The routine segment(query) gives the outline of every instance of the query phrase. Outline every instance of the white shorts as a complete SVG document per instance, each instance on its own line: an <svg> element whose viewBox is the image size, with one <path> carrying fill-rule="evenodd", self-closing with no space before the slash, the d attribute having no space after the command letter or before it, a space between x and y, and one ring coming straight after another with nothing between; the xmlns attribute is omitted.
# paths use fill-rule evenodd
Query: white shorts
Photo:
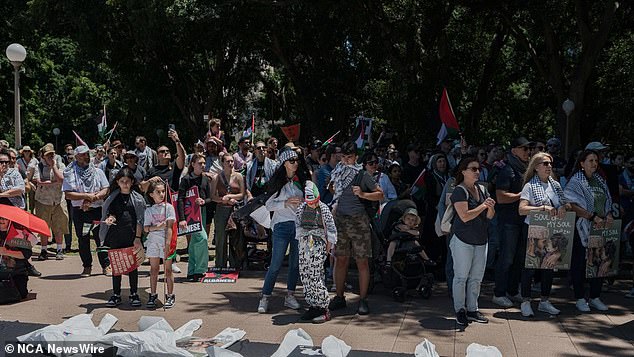
<svg viewBox="0 0 634 357"><path fill-rule="evenodd" d="M164 258L165 252L165 239L159 238L149 237L146 242L146 246L147 250L146 253L146 257L151 258Z"/></svg>

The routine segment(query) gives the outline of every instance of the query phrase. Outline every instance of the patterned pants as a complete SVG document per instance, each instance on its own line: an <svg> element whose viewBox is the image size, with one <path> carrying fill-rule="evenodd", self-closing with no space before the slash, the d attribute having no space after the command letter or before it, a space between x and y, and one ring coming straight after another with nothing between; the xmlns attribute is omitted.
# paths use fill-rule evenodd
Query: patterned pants
<svg viewBox="0 0 634 357"><path fill-rule="evenodd" d="M327 308L330 301L328 290L325 285L324 279L325 275L324 264L327 257L325 241L319 237L315 237L311 235L307 235L299 238L299 268L300 276L304 289L305 301L312 307Z"/></svg>

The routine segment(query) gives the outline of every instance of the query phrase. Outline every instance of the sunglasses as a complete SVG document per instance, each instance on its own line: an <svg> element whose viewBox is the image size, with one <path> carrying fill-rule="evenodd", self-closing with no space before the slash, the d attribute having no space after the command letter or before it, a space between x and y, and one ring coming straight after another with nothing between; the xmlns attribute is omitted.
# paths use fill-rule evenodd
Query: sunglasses
<svg viewBox="0 0 634 357"><path fill-rule="evenodd" d="M291 164L295 164L299 162L295 159L290 159L286 161L290 163Z"/></svg>
<svg viewBox="0 0 634 357"><path fill-rule="evenodd" d="M170 150L169 149L165 149L163 150L159 150L158 153L167 154L165 153L170 153Z"/></svg>
<svg viewBox="0 0 634 357"><path fill-rule="evenodd" d="M265 149L265 146L258 146L254 149L258 150L262 150Z"/></svg>
<svg viewBox="0 0 634 357"><path fill-rule="evenodd" d="M541 151L542 151L546 148L543 146L536 146L535 148Z"/></svg>
<svg viewBox="0 0 634 357"><path fill-rule="evenodd" d="M551 166L552 164L552 162L548 161L544 161L540 163L541 165L546 166Z"/></svg>
<svg viewBox="0 0 634 357"><path fill-rule="evenodd" d="M469 170L473 172L480 172L480 168L478 167L467 167L467 170Z"/></svg>
<svg viewBox="0 0 634 357"><path fill-rule="evenodd" d="M225 160L224 163L226 163L233 164L234 162L234 160Z"/></svg>
<svg viewBox="0 0 634 357"><path fill-rule="evenodd" d="M370 160L372 161L368 161L367 160L366 165L375 165L379 162L376 160Z"/></svg>
<svg viewBox="0 0 634 357"><path fill-rule="evenodd" d="M1 162L0 160L0 164L7 164L11 161L6 160L2 160Z"/></svg>

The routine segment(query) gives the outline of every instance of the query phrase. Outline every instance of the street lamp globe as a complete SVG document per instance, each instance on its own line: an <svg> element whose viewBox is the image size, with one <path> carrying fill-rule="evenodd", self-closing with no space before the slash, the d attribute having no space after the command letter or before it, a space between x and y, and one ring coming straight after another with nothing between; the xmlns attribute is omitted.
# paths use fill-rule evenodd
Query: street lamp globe
<svg viewBox="0 0 634 357"><path fill-rule="evenodd" d="M57 127L52 130L53 135L58 136L60 133L61 132L59 128L57 128Z"/></svg>
<svg viewBox="0 0 634 357"><path fill-rule="evenodd" d="M13 62L20 63L24 61L26 57L26 52L25 48L21 45L16 43L13 43L6 48L6 55L9 60L9 61Z"/></svg>
<svg viewBox="0 0 634 357"><path fill-rule="evenodd" d="M571 114L575 107L575 105L573 101L569 99L567 99L563 102L562 107L562 108L567 116L568 116Z"/></svg>

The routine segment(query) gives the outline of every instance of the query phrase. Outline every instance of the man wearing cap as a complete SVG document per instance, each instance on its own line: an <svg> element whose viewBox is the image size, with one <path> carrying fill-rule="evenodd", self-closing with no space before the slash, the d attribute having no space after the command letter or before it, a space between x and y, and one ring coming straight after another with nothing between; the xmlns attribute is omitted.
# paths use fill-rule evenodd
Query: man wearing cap
<svg viewBox="0 0 634 357"><path fill-rule="evenodd" d="M145 177L146 173L145 169L138 164L139 158L135 151L128 151L123 155L123 159L124 163L121 169L127 167L131 169L134 173L135 181L132 187L139 191L139 186ZM110 173L109 181L112 182L117 173L121 170L113 169Z"/></svg>
<svg viewBox="0 0 634 357"><path fill-rule="evenodd" d="M357 312L361 315L369 315L369 309L366 298L370 280L370 276L368 260L372 255L370 221L362 200L375 201L381 201L384 197L383 192L372 177L357 163L357 148L354 142L348 142L342 145L343 159L331 173L335 192L332 200L337 203L335 218L335 222L338 234L338 239L335 248L335 272L336 296L330 303L330 310L345 308L346 304L344 294L346 277L348 270L350 257L354 257L359 273L359 282L360 298Z"/></svg>
<svg viewBox="0 0 634 357"><path fill-rule="evenodd" d="M523 301L518 289L525 256L519 256L522 251L518 246L523 222L523 217L519 215L519 203L520 195L523 185L523 177L528 165L530 143L525 137L520 137L511 141L511 152L500 171L496 174L495 181L499 234L499 255L495 275L494 303L505 308L513 306L513 301L520 303Z"/></svg>
<svg viewBox="0 0 634 357"><path fill-rule="evenodd" d="M586 145L585 149L597 152L599 164L597 171L607 183L608 189L613 202L612 215L614 219L620 219L621 217L619 186L619 168L615 165L605 162L604 160L607 150L610 148L600 142L591 142Z"/></svg>
<svg viewBox="0 0 634 357"><path fill-rule="evenodd" d="M17 169L10 167L11 162L9 153L7 149L0 149L0 204L12 205L24 209L26 205L24 196L25 192L25 182Z"/></svg>
<svg viewBox="0 0 634 357"><path fill-rule="evenodd" d="M63 173L66 167L61 161L56 160L54 146L49 143L42 147L41 151L42 155L42 159L35 168L33 175L33 182L37 185L37 189L35 193L35 214L47 222L53 233L53 236L56 243L56 259L61 261L64 257L63 252L63 239L64 235L69 233L69 228L68 223L69 217L64 195L62 191ZM41 240L41 252L38 260L46 260L48 255L47 250L48 238L42 235Z"/></svg>
<svg viewBox="0 0 634 357"><path fill-rule="evenodd" d="M306 162L311 170L314 174L313 180L316 181L316 175L318 171L321 164L320 162L321 148L323 144L321 140L315 139L310 146L310 155L306 158Z"/></svg>
<svg viewBox="0 0 634 357"><path fill-rule="evenodd" d="M238 151L233 154L234 164L234 169L237 171L242 173L245 168L246 170L246 166L252 159L252 154L249 150L251 146L249 137L241 137L238 142Z"/></svg>
<svg viewBox="0 0 634 357"><path fill-rule="evenodd" d="M94 240L100 247L99 230L99 225L93 222L101 220L102 210L104 199L108 193L109 184L104 172L90 164L89 150L87 146L81 145L74 150L75 161L65 168L62 189L66 196L72 202L72 217L76 234L79 240L79 251L83 266L82 277L90 277L92 270L92 257L90 246L91 233ZM98 251L98 257L104 274L109 275L111 271L106 251Z"/></svg>
<svg viewBox="0 0 634 357"><path fill-rule="evenodd" d="M143 136L137 136L135 140L135 145L136 147L134 151L137 155L139 159L137 164L140 166L147 172L158 162L157 152L152 149L147 145L147 139Z"/></svg>

